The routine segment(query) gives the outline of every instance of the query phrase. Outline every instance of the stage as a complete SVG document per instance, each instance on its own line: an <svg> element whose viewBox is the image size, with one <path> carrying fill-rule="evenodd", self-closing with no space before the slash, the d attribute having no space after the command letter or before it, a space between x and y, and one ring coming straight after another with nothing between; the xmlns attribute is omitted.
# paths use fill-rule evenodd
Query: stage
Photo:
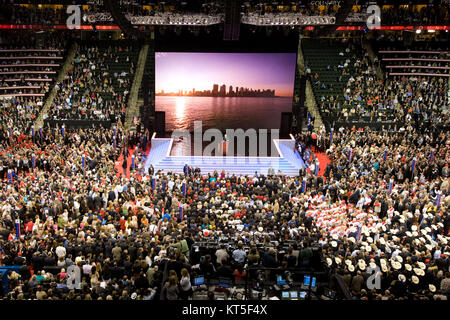
<svg viewBox="0 0 450 320"><path fill-rule="evenodd" d="M268 157L218 156L203 156L181 155L175 156L170 154L174 143L173 138L156 138L156 133L154 133L151 140L151 149L146 159L145 166L146 171L152 164L156 172L160 170L165 173L171 172L176 173L183 173L183 169L186 164L195 168L200 168L202 173L212 173L216 171L220 174L224 169L227 174L244 175L254 175L255 173L267 175L270 167L274 169L275 175L280 173L290 176L297 176L299 172L305 165L299 154L294 149L295 141L292 136L288 139L273 139L274 144L278 152L278 156Z"/></svg>

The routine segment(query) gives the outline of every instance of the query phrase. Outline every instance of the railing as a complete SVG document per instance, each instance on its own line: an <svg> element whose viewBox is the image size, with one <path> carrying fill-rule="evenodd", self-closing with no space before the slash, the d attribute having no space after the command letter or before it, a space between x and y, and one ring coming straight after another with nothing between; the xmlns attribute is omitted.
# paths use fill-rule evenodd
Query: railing
<svg viewBox="0 0 450 320"><path fill-rule="evenodd" d="M386 68L397 69L402 68L406 68L411 69L409 68L427 69L437 69L450 70L450 67L438 66L430 66L412 65L387 65Z"/></svg>
<svg viewBox="0 0 450 320"><path fill-rule="evenodd" d="M8 86L4 87L0 87L0 90L6 90L23 89L39 89L42 87L38 86Z"/></svg>
<svg viewBox="0 0 450 320"><path fill-rule="evenodd" d="M49 82L53 81L53 79L49 78L26 78L23 80L28 81L38 82L42 81ZM8 78L10 79L5 79L2 81L7 82L16 82L22 80L19 78Z"/></svg>
<svg viewBox="0 0 450 320"><path fill-rule="evenodd" d="M61 60L64 58L61 56L0 56L0 60L37 60L41 59L56 60Z"/></svg>
<svg viewBox="0 0 450 320"><path fill-rule="evenodd" d="M58 53L63 51L65 50L59 49L0 49L0 53L5 52L49 52Z"/></svg>
<svg viewBox="0 0 450 320"><path fill-rule="evenodd" d="M64 124L66 128L87 128L95 126L97 129L98 127L109 128L111 125L111 121L107 120L93 120L75 119L77 120L71 119L63 120L49 119L45 119L44 122L45 126L49 125L51 127L55 127L56 125L60 126Z"/></svg>
<svg viewBox="0 0 450 320"><path fill-rule="evenodd" d="M409 58L403 57L405 58L382 58L382 61L414 61L439 62L450 62L450 59L444 59L422 58Z"/></svg>
<svg viewBox="0 0 450 320"><path fill-rule="evenodd" d="M450 77L450 74L434 73L421 73L403 72L390 72L389 75L396 76L435 76L446 77Z"/></svg>
<svg viewBox="0 0 450 320"><path fill-rule="evenodd" d="M58 64L23 64L19 63L21 64L11 64L5 65L7 64L2 64L1 63L0 68L13 67L57 67L60 65Z"/></svg>
<svg viewBox="0 0 450 320"><path fill-rule="evenodd" d="M56 71L33 71L29 70L31 71L14 71L0 72L0 74L4 75L9 74L56 74Z"/></svg>
<svg viewBox="0 0 450 320"><path fill-rule="evenodd" d="M0 97L3 98L23 97L42 97L46 95L43 93L17 93L15 94L1 94Z"/></svg>
<svg viewBox="0 0 450 320"><path fill-rule="evenodd" d="M442 54L446 54L450 52L446 51L423 51L411 50L413 51L405 50L380 50L379 53L384 54L435 54L437 55Z"/></svg>

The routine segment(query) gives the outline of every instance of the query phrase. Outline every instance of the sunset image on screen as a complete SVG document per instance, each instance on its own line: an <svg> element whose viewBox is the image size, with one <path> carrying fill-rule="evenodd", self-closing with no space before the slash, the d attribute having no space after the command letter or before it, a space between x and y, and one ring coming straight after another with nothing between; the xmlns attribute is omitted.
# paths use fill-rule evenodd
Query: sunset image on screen
<svg viewBox="0 0 450 320"><path fill-rule="evenodd" d="M280 126L281 112L291 112L296 62L296 53L203 53L157 52L155 62L155 96L156 110L165 112L166 126L168 130L183 129L188 129L192 130L194 121L202 120L204 128L276 128Z"/></svg>
<svg viewBox="0 0 450 320"><path fill-rule="evenodd" d="M292 97L295 72L295 54L290 53L171 53L156 53L156 95L216 96L243 97L247 96L258 97Z"/></svg>

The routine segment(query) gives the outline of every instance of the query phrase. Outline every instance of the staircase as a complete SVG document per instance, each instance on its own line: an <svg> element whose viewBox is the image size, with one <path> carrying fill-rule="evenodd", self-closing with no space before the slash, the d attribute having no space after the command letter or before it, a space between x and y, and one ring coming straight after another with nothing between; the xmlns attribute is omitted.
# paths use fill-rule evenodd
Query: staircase
<svg viewBox="0 0 450 320"><path fill-rule="evenodd" d="M371 43L367 41L363 41L363 46L366 51L368 54L372 64L373 64L376 69L376 72L378 79L383 80L384 80L384 74L380 66L379 65L374 63L375 59L377 56L375 52L373 50Z"/></svg>
<svg viewBox="0 0 450 320"><path fill-rule="evenodd" d="M323 124L321 116L318 110L315 97L312 88L310 81L306 79L306 83L305 96L306 94L305 104L309 113L315 118L314 129L316 133ZM305 65L304 56L302 48L302 36L300 35L298 50L298 59L297 61L298 71L301 76L305 74L304 68L305 70ZM307 131L307 117L302 124L302 130L303 132Z"/></svg>
<svg viewBox="0 0 450 320"><path fill-rule="evenodd" d="M280 169L283 174L290 176L297 176L299 171L304 165L303 161L298 154L294 152L294 147L295 141L292 139L273 139L281 157L239 157L217 156L170 156L173 139L169 138L152 138L152 147L145 163L145 170L147 170L151 163L156 171L160 170L166 172L183 173L183 169L186 164L191 166L200 168L202 173L213 173L214 171L221 172L223 169L227 174L242 175L254 175L256 171L259 174L267 174L270 167L274 169L277 174Z"/></svg>
<svg viewBox="0 0 450 320"><path fill-rule="evenodd" d="M306 85L306 105L308 110L315 119L314 126L314 130L312 131L318 132L320 128L320 127L324 125L322 119L322 118L318 109L315 96L312 88L311 83L308 79Z"/></svg>
<svg viewBox="0 0 450 320"><path fill-rule="evenodd" d="M56 79L52 89L45 102L41 111L34 124L34 128L40 128L44 126L44 115L46 115L56 96L57 92L57 84L62 82L69 70L73 67L75 55L77 51L78 43L74 42L68 52L67 57Z"/></svg>
<svg viewBox="0 0 450 320"><path fill-rule="evenodd" d="M139 87L140 89L144 71L145 65L149 48L149 44L144 44L141 49L139 55L135 74L130 92L130 96L129 96L127 109L125 117L125 130L131 130L135 129L135 125L133 121L135 115L139 114L139 105L138 101Z"/></svg>
<svg viewBox="0 0 450 320"><path fill-rule="evenodd" d="M297 53L297 61L298 71L300 75L304 75L305 73L305 66L304 57L302 49L302 36L300 33L299 37L299 41Z"/></svg>

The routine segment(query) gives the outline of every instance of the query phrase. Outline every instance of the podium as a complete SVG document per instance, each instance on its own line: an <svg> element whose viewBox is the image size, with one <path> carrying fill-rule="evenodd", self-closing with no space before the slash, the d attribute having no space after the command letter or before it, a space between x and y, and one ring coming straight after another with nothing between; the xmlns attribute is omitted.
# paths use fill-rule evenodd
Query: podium
<svg viewBox="0 0 450 320"><path fill-rule="evenodd" d="M225 156L227 152L228 145L228 141L224 140L221 145L221 147L222 155Z"/></svg>

